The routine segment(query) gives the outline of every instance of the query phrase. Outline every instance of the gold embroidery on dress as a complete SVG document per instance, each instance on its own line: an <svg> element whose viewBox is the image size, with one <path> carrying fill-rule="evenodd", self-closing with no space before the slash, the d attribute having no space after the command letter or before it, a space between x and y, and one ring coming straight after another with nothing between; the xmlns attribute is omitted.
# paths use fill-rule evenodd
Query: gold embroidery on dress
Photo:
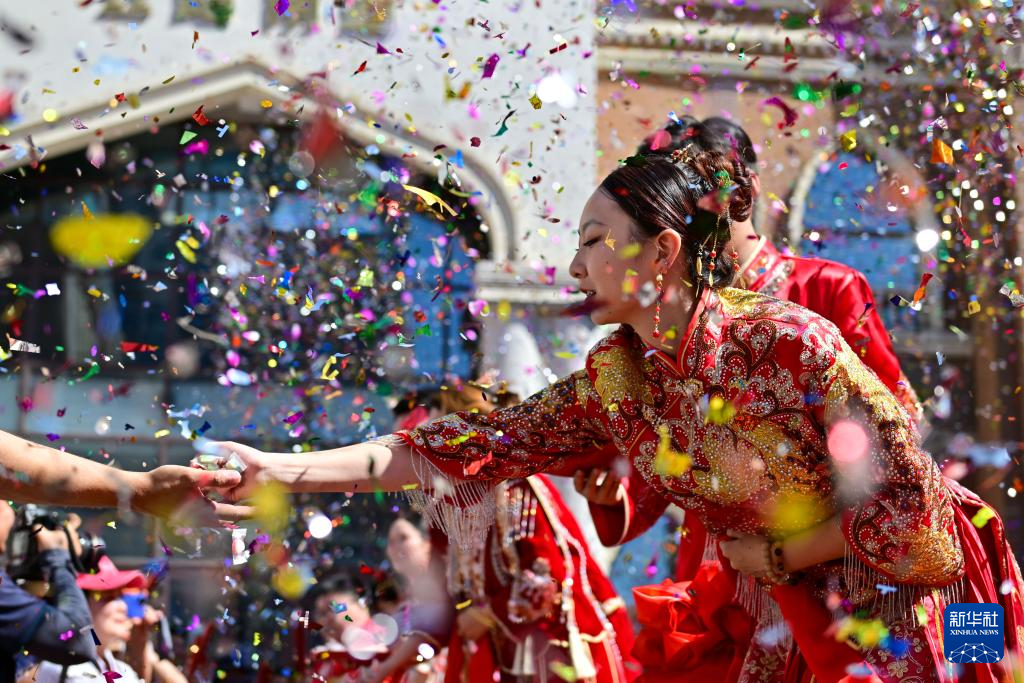
<svg viewBox="0 0 1024 683"><path fill-rule="evenodd" d="M605 350L597 351L592 356L592 362L596 372L594 387L601 400L602 406L605 410L627 398L640 396L645 404L653 403L653 396L638 366L627 349L620 346L613 346Z"/></svg>

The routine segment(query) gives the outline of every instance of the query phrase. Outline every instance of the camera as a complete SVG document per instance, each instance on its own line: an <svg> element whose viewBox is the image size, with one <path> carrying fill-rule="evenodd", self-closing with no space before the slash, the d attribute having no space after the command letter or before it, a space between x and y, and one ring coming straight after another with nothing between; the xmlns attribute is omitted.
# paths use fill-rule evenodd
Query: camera
<svg viewBox="0 0 1024 683"><path fill-rule="evenodd" d="M45 578L39 565L39 550L35 532L38 527L54 530L60 529L67 535L69 550L75 571L79 573L88 573L97 571L100 559L106 556L106 546L102 537L94 534L79 534L80 552L76 551L75 545L72 541L72 532L66 525L67 515L63 513L33 504L26 504L18 510L15 523L8 542L8 572L13 579L20 581L40 581Z"/></svg>

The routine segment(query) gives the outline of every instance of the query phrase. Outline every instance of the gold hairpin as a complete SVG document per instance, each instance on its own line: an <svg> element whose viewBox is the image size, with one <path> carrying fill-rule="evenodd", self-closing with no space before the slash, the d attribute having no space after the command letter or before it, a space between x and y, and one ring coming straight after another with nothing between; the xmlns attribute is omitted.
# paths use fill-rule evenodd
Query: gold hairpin
<svg viewBox="0 0 1024 683"><path fill-rule="evenodd" d="M689 146L683 148L674 150L670 155L670 159L672 162L677 164L681 161L686 164L690 163L691 159Z"/></svg>

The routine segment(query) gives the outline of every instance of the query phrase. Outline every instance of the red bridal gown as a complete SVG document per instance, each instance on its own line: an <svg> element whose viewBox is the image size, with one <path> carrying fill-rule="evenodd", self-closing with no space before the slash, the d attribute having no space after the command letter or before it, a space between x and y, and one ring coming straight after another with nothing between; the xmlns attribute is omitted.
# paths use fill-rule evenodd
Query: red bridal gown
<svg viewBox="0 0 1024 683"><path fill-rule="evenodd" d="M394 435L413 450L427 516L445 527L458 544L482 543L493 516L492 488L497 482L542 472L568 474L580 468L609 467L621 456L639 473L631 484L639 515L657 517L671 501L698 517L711 534L720 535L731 529L780 540L840 516L847 557L808 569L794 586L764 586L745 577L737 581L737 599L761 630L743 663L742 680L761 680L760 656L799 651L785 667L787 677L835 681L845 678L849 666L864 661L882 681L957 680L942 656L941 624L944 605L961 600L1002 603L1005 611L1008 656L1024 650L1021 574L1006 545L977 533L968 516L976 500L942 477L931 457L920 449L914 421L877 375L866 368L831 322L797 305L752 292L729 288L702 292L676 359L648 347L629 327L622 327L589 351L585 370L571 374L522 404L484 416L459 412ZM824 632L835 618L854 616L875 628L857 630L863 638L886 631L888 640L859 647L832 639ZM976 680L1001 681L1001 664L971 664L965 668Z"/></svg>
<svg viewBox="0 0 1024 683"><path fill-rule="evenodd" d="M852 349L901 402L914 419L921 420L922 409L909 382L901 370L891 342L879 315L870 286L862 273L848 266L828 260L783 254L762 236L754 254L744 266L735 286L765 294L801 305L833 322ZM696 578L699 571L715 571L714 583L721 591L727 587L728 573L719 576L716 552L717 540L709 537L696 515L691 514L684 517L677 556L676 581L683 582ZM622 544L642 533L647 528L630 528L637 520L634 503L628 495L628 480L622 507L590 506L599 537L606 546ZM781 680L785 663L779 658L766 655L761 664L763 681L773 679L764 670L774 667L777 672L775 679ZM708 599L706 589L689 598L692 603ZM649 601L649 591L640 591L636 596L637 601ZM728 656L731 648L719 647L717 657L722 659Z"/></svg>
<svg viewBox="0 0 1024 683"><path fill-rule="evenodd" d="M449 591L460 606L489 607L500 624L478 642L465 642L456 632L448 648L447 681L474 683L478 681L563 681L558 667L571 667L577 680L604 683L628 683L639 673L639 665L630 658L634 634L623 602L590 554L578 525L553 485L541 475L502 483L495 491L496 522L483 545L450 549Z"/></svg>

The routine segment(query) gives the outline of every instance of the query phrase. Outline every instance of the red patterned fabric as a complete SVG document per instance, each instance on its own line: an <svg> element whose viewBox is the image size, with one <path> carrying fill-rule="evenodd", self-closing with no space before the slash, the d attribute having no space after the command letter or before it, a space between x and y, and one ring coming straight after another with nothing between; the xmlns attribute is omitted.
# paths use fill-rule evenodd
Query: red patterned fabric
<svg viewBox="0 0 1024 683"><path fill-rule="evenodd" d="M801 305L834 323L843 337L866 366L873 370L916 419L921 409L912 388L901 370L890 339L882 321L868 281L862 273L846 265L824 259L803 257L782 253L770 242L764 240L759 251L741 276L738 286Z"/></svg>
<svg viewBox="0 0 1024 683"><path fill-rule="evenodd" d="M891 342L882 322L869 283L859 271L842 264L822 259L800 257L781 253L769 242L762 240L759 250L741 275L737 286L798 304L832 321L852 349L893 393L915 419L920 419L921 407L911 386L901 370ZM708 534L695 514L685 516L677 555L676 580L683 581L695 578L700 570ZM601 539L609 545L635 537L640 531L626 529L625 520L647 517L627 496L622 509L591 505L591 512Z"/></svg>
<svg viewBox="0 0 1024 683"><path fill-rule="evenodd" d="M850 609L859 608L884 621L893 637L907 641L911 654L897 661L881 647L862 653L882 681L927 680L935 676L937 622L918 624L913 606L941 608L946 597L940 588L957 585L968 571L968 585L980 581L977 565L966 561L957 522L958 497L944 481L931 457L919 448L915 422L876 375L865 367L833 324L806 309L756 293L727 288L702 295L676 359L649 348L627 327L612 334L589 352L586 371L575 373L516 407L483 416L464 413L447 416L400 435L433 468L422 479L428 487L441 475L458 489L465 481L492 482L546 471L571 472L580 467L608 466L621 455L640 473L629 485L639 511L637 529L657 518L670 500L695 515L716 536L730 529L780 539L840 515L850 554L846 567L841 560L812 568L792 590L825 615L827 595L838 592ZM829 430L841 424L861 431L864 453L849 453L847 442L833 444L838 460L829 452ZM823 634L811 640L797 628L791 631L803 653L823 648ZM751 681L764 670L750 658L743 665ZM879 595L878 583L897 587L896 596ZM802 512L795 520L786 510L799 501ZM749 600L763 603L765 594L755 587ZM821 680L834 680L829 671L813 672ZM849 462L863 467L859 475L850 475ZM1014 560L1002 556L988 560L1005 564ZM806 657L811 667L822 658ZM1005 598L1019 604L1017 594Z"/></svg>

